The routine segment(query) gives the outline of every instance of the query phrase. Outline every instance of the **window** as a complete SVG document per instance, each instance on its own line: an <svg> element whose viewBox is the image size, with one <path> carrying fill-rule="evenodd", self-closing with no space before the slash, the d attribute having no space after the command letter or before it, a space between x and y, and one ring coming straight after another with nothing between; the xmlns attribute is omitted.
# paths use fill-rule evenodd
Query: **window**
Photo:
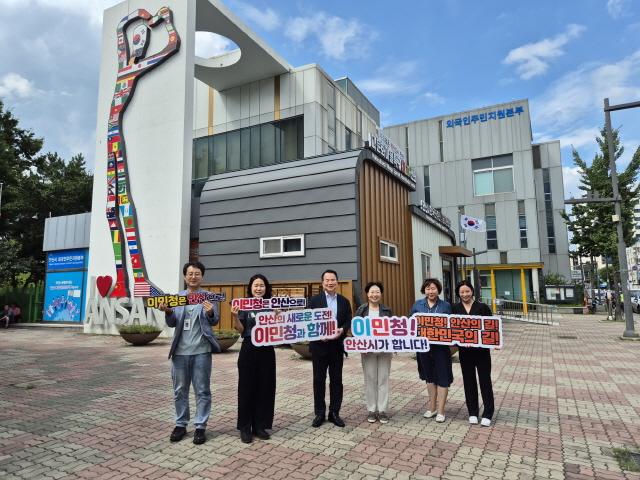
<svg viewBox="0 0 640 480"><path fill-rule="evenodd" d="M213 150L210 145L209 153L210 155L210 164L213 157L213 169L212 173L221 173L225 172L227 168L226 161L226 135L219 135L217 136L210 137L212 140Z"/></svg>
<svg viewBox="0 0 640 480"><path fill-rule="evenodd" d="M548 168L542 168L543 178L544 199L545 207L545 211L547 234L549 253L556 253L555 233L553 217L553 211L550 178L550 173Z"/></svg>
<svg viewBox="0 0 640 480"><path fill-rule="evenodd" d="M353 149L352 142L353 133L349 128L345 127L345 150L350 150L352 147Z"/></svg>
<svg viewBox="0 0 640 480"><path fill-rule="evenodd" d="M208 164L209 158L208 149L208 138L205 137L201 138L194 139L194 153L193 176L195 178L204 178L208 177Z"/></svg>
<svg viewBox="0 0 640 480"><path fill-rule="evenodd" d="M227 134L227 170L232 171L240 169L241 163L241 151L240 130L236 130Z"/></svg>
<svg viewBox="0 0 640 480"><path fill-rule="evenodd" d="M487 246L487 250L498 249L497 234L497 227L495 209L495 203L489 203L485 205L485 220L486 224Z"/></svg>
<svg viewBox="0 0 640 480"><path fill-rule="evenodd" d="M260 136L261 140L260 144L261 154L261 165L270 165L276 163L276 158L275 145L276 147L275 139L276 129L272 123L261 124L261 131Z"/></svg>
<svg viewBox="0 0 640 480"><path fill-rule="evenodd" d="M299 116L280 121L263 124L231 131L219 134L193 139L193 179L206 178L210 175L239 170L299 159L304 157L304 142L303 117Z"/></svg>
<svg viewBox="0 0 640 480"><path fill-rule="evenodd" d="M257 126L250 127L250 142L251 146L250 159L250 167L256 167L260 166L261 151L260 148L261 139L260 138L260 125L255 125Z"/></svg>
<svg viewBox="0 0 640 480"><path fill-rule="evenodd" d="M508 263L508 259L507 252L505 251L501 251L500 254L500 263L502 264L506 264Z"/></svg>
<svg viewBox="0 0 640 480"><path fill-rule="evenodd" d="M510 154L499 156L472 160L474 191L475 196L487 195L497 193L514 192L513 177L513 156Z"/></svg>
<svg viewBox="0 0 640 480"><path fill-rule="evenodd" d="M394 262L398 262L398 249L397 245L381 240L380 241L380 259L384 261Z"/></svg>
<svg viewBox="0 0 640 480"><path fill-rule="evenodd" d="M526 219L525 204L524 200L518 200L518 221L520 236L520 244L521 248L528 248L527 230Z"/></svg>
<svg viewBox="0 0 640 480"><path fill-rule="evenodd" d="M423 280L431 277L431 255L425 253L421 253L421 267L422 277L421 277Z"/></svg>
<svg viewBox="0 0 640 480"><path fill-rule="evenodd" d="M423 167L424 183L424 190L425 202L426 204L430 204L430 185L429 168L430 167L427 166Z"/></svg>
<svg viewBox="0 0 640 480"><path fill-rule="evenodd" d="M305 256L304 239L304 235L295 235L276 237L266 237L260 239L260 258L278 257L301 256Z"/></svg>

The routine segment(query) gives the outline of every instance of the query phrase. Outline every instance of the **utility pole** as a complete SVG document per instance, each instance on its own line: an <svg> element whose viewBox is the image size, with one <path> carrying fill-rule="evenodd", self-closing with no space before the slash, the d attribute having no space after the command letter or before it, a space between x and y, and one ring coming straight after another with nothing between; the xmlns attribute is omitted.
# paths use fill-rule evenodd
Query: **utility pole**
<svg viewBox="0 0 640 480"><path fill-rule="evenodd" d="M624 314L626 325L623 337L630 338L639 336L635 331L633 313L628 287L628 264L626 254L626 248L623 230L621 206L622 200L619 193L618 179L615 158L615 154L610 112L613 111L631 108L640 107L640 102L636 102L617 105L610 105L607 97L604 100L605 124L606 136L613 191L615 215L613 219L616 225L618 240L618 248L619 274L624 304Z"/></svg>
<svg viewBox="0 0 640 480"><path fill-rule="evenodd" d="M473 247L473 282L474 288L477 292L481 292L481 288L479 272L477 268L476 256L483 254L488 252L488 250L477 251Z"/></svg>
<svg viewBox="0 0 640 480"><path fill-rule="evenodd" d="M604 103L606 140L608 149L609 167L611 173L612 191L613 198L600 198L596 192L587 194L584 198L565 200L564 204L609 203L613 202L614 206L614 214L611 220L615 223L618 238L617 247L619 263L620 285L622 292L624 305L625 329L623 333L623 338L635 338L639 336L635 331L633 313L627 282L628 278L628 264L626 254L626 248L623 230L621 206L622 200L620 196L615 158L615 150L613 142L613 137L610 112L614 111L640 107L640 101L616 105L609 105L609 98L605 98ZM618 303L620 298L616 298Z"/></svg>

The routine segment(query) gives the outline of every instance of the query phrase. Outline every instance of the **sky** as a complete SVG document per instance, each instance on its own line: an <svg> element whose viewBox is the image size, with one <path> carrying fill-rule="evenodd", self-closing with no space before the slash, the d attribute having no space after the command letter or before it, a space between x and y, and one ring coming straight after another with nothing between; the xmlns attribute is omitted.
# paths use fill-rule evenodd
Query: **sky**
<svg viewBox="0 0 640 480"><path fill-rule="evenodd" d="M291 0L255 1L225 0L226 5L294 67L316 62L333 78L349 76L380 111L383 126L462 111L523 98L529 98L534 141L561 140L566 197L579 195L577 170L572 163L573 147L589 163L597 149L595 138L604 122L602 99L609 96L613 105L640 100L640 0L542 0L518 2L501 0L406 0L392 3L375 0ZM112 0L0 0L0 98L26 128L45 139L44 151L56 151L65 159L82 152L90 169L94 162L98 75L103 9L119 2ZM620 129L626 151L618 166L624 168L640 143L640 109L613 113L612 124ZM222 37L198 35L196 52L202 55L219 53L234 46Z"/></svg>

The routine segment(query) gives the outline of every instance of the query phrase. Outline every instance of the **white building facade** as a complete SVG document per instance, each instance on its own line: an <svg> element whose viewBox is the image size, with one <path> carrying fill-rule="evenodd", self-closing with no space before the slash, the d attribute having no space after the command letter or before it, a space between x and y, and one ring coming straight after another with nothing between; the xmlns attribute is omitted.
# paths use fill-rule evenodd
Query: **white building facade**
<svg viewBox="0 0 640 480"><path fill-rule="evenodd" d="M454 114L387 127L383 130L396 144L405 149L409 162L417 174L418 186L414 203L422 200L439 210L457 224L460 214L485 219L488 231L482 233L470 232L462 233L461 227L453 227L458 243L482 253L477 256L482 286L482 296L486 298L527 299L540 299L540 274L555 271L570 278L567 228L560 214L564 209L564 195L559 141L533 145L528 100L512 102Z"/></svg>

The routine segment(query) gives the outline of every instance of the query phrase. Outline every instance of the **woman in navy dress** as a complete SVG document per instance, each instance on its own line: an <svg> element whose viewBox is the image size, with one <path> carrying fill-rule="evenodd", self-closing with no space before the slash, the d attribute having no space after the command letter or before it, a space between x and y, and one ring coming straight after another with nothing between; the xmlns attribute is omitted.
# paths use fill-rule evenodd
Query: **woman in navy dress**
<svg viewBox="0 0 640 480"><path fill-rule="evenodd" d="M417 352L418 371L421 379L426 381L429 398L427 411L422 415L426 418L436 417L436 422L441 423L445 421L445 406L449 388L453 380L453 375L450 349L448 345L439 345L431 344L429 352ZM452 314L451 305L447 302L442 300L438 297L442 291L442 283L436 278L426 278L423 283L420 291L424 294L426 298L416 301L411 310L410 316L416 313L431 313Z"/></svg>

